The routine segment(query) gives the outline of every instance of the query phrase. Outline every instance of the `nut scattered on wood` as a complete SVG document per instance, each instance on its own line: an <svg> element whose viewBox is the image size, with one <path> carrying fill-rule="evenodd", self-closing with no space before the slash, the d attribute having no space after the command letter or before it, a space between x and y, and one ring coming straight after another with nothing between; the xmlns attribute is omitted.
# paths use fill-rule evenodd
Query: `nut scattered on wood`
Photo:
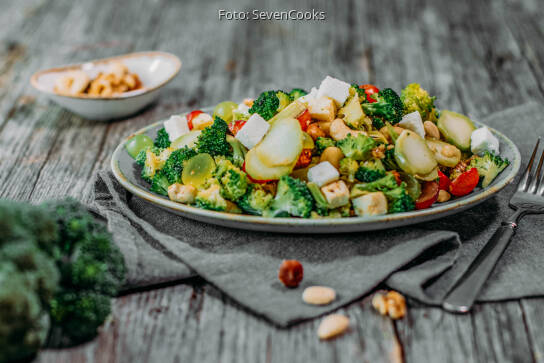
<svg viewBox="0 0 544 363"><path fill-rule="evenodd" d="M349 318L343 315L339 314L332 314L325 317L321 322L318 328L317 334L320 339L329 339L337 336L343 333L348 329L349 325Z"/></svg>
<svg viewBox="0 0 544 363"><path fill-rule="evenodd" d="M440 203L448 201L451 197L450 193L445 190L440 190L438 195L437 202L441 202Z"/></svg>
<svg viewBox="0 0 544 363"><path fill-rule="evenodd" d="M326 305L330 303L335 300L336 296L335 290L331 288L323 286L312 286L305 289L302 296L304 302L308 304L317 305Z"/></svg>
<svg viewBox="0 0 544 363"><path fill-rule="evenodd" d="M425 136L430 138L439 140L440 138L440 134L439 130L435 124L431 121L425 121L423 124L425 132Z"/></svg>
<svg viewBox="0 0 544 363"><path fill-rule="evenodd" d="M390 318L395 319L399 319L405 316L406 310L406 305L405 298L399 293L395 291L390 291L385 294L381 293L377 293L373 296L372 303L373 307L382 315L389 315Z"/></svg>
<svg viewBox="0 0 544 363"><path fill-rule="evenodd" d="M303 266L299 261L295 260L284 260L281 265L278 273L278 277L281 282L286 286L292 288L297 287L303 278Z"/></svg>

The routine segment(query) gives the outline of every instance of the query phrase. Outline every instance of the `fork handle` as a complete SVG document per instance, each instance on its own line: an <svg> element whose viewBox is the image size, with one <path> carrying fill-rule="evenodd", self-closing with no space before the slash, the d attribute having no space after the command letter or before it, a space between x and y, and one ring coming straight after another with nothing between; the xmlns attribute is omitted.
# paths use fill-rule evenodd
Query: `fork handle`
<svg viewBox="0 0 544 363"><path fill-rule="evenodd" d="M517 222L503 222L483 248L467 270L450 291L442 303L442 307L447 311L459 313L465 313L470 311L474 302L482 287L493 270L497 262L505 250L514 234L517 227Z"/></svg>

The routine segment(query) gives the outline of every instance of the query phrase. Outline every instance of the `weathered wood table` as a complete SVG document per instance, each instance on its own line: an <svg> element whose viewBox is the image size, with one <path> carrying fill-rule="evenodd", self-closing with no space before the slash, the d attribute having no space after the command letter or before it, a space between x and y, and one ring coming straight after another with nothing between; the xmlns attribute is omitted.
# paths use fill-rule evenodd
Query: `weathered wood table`
<svg viewBox="0 0 544 363"><path fill-rule="evenodd" d="M129 0L105 1L62 0L3 0L0 4L0 197L37 202L67 194L88 202L94 173L109 166L110 154L123 136L156 120L191 107L209 105L227 99L238 100L269 88L311 87L328 74L347 79L399 88L413 80L419 82L438 96L440 104L477 117L530 100L542 101L544 90L544 12L540 1L376 1L260 2L249 0L227 5L221 1ZM316 336L317 320L283 331L248 313L204 281L195 279L152 290L135 292L116 299L113 318L94 341L71 349L43 351L38 359L45 362L116 362L327 362L384 361L439 362L544 361L544 298L478 305L470 315L459 316L411 303L407 318L394 322L375 313L366 298L345 308L352 322L351 333L331 342L319 342ZM155 49L173 52L183 59L182 73L169 85L156 105L127 120L105 123L87 121L53 104L30 87L29 78L36 69L134 51ZM218 10L291 9L326 11L326 21L219 21Z"/></svg>

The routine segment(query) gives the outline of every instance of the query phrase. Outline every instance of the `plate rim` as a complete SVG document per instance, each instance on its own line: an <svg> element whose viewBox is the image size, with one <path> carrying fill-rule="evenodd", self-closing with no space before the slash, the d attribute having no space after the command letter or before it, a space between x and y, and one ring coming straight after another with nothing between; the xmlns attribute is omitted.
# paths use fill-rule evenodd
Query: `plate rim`
<svg viewBox="0 0 544 363"><path fill-rule="evenodd" d="M473 121L479 127L486 126L495 134L507 142L514 153L514 159L510 164L509 173L498 183L455 203L440 205L426 209L385 215L362 217L326 218L319 219L286 217L276 218L213 211L175 202L155 194L132 183L126 178L119 166L119 156L124 150L125 143L136 135L143 134L164 122L164 120L160 120L137 130L121 141L114 151L111 157L110 166L115 178L125 189L137 196L151 203L175 213L180 212L188 218L201 220L206 218L206 223L224 225L229 222L240 222L239 228L244 229L244 225L250 224L265 225L272 227L313 227L371 225L373 223L384 223L384 228L371 228L375 230L387 229L386 222L409 224L416 224L431 219L435 219L465 210L482 202L502 190L514 180L521 167L521 155L519 149L512 140L499 131L481 122ZM413 219L412 223L406 222ZM195 214L195 218L190 217ZM206 107L202 110L211 108ZM219 220L214 223L213 220Z"/></svg>

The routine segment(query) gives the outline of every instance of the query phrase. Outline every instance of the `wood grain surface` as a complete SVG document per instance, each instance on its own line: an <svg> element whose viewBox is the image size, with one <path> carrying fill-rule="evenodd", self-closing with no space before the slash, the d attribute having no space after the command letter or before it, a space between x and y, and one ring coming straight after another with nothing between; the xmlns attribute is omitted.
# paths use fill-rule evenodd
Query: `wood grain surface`
<svg viewBox="0 0 544 363"><path fill-rule="evenodd" d="M389 86L397 90L409 82L418 82L438 97L439 105L478 117L530 100L543 101L544 89L544 12L541 1L440 1L432 0L400 1L280 1L124 0L7 0L0 2L0 197L36 202L67 195L89 202L93 176L97 170L108 168L110 155L120 140L130 132L169 115L192 108L256 95L260 90L313 86L328 74L344 79ZM394 322L375 313L367 297L341 310L351 318L350 332L331 342L320 342L316 337L317 319L283 331L248 313L210 285L198 278L155 289L130 293L115 300L113 316L94 341L71 349L42 351L37 360L44 362L441 362L544 362L544 298L477 305L471 315L457 316L410 301L407 318ZM163 50L179 55L183 62L181 74L164 90L157 104L128 119L105 123L91 122L60 108L32 89L28 78L38 69L141 50ZM327 21L218 21L218 10L325 10Z"/></svg>

